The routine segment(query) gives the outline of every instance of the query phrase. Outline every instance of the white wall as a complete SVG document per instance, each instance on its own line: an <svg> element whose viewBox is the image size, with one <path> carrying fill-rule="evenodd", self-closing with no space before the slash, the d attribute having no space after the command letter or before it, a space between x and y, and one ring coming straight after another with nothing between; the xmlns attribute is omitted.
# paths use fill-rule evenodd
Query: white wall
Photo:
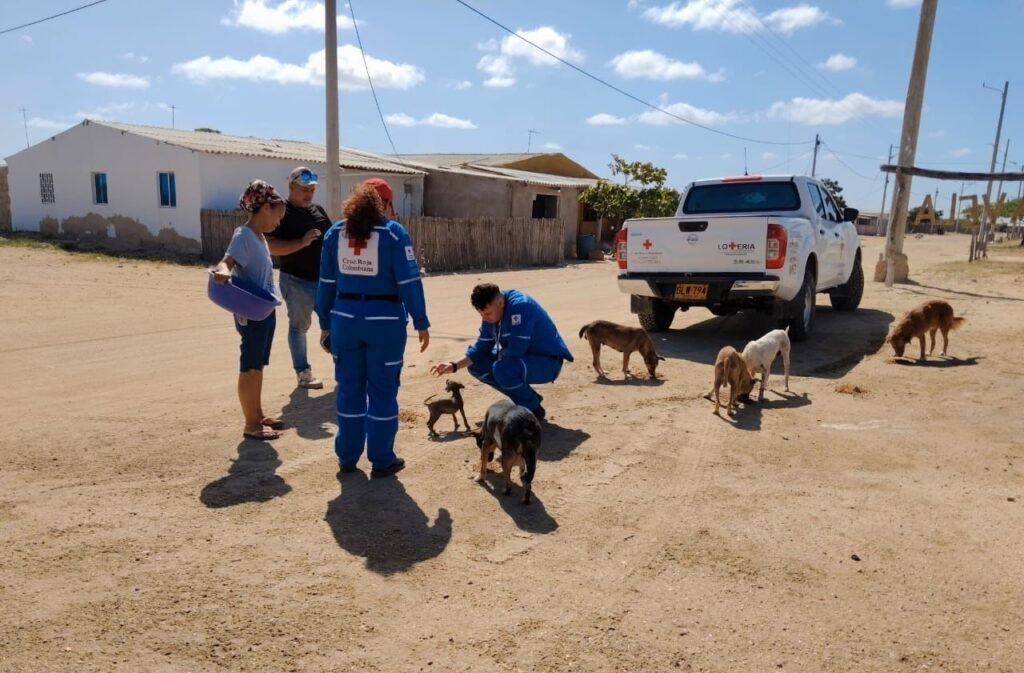
<svg viewBox="0 0 1024 673"><path fill-rule="evenodd" d="M13 230L38 231L40 221L45 217L63 219L92 212L107 217L117 214L133 218L143 223L155 236L162 228L171 227L181 235L199 241L200 234L199 154L99 125L83 123L8 158ZM160 207L158 172L175 172L176 208ZM93 204L92 172L107 173L108 204ZM53 173L55 203L41 203L40 173Z"/></svg>
<svg viewBox="0 0 1024 673"><path fill-rule="evenodd" d="M326 206L326 195L323 189L323 177L327 165L322 163L302 164L290 160L224 155L200 154L201 199L204 208L223 209L237 209L239 196L251 179L259 178L270 182L285 197L287 190L287 176L296 166L305 165L321 176L321 184L315 199L316 203ZM395 207L401 218L422 214L423 194L423 175L411 175L361 172L351 169L343 169L341 191L343 198L360 182L370 177L381 177L390 184L395 193ZM412 193L406 198L403 189L404 182L412 185Z"/></svg>

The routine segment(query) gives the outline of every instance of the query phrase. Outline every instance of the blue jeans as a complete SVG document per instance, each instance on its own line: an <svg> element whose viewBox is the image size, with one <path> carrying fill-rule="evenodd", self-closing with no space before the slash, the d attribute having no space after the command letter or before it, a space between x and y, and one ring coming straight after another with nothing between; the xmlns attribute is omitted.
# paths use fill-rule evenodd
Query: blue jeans
<svg viewBox="0 0 1024 673"><path fill-rule="evenodd" d="M496 359L493 354L488 354L468 367L468 372L475 378L508 396L515 404L523 406L535 413L543 399L529 384L553 383L559 375L563 363L561 358L527 354L522 358L508 358Z"/></svg>
<svg viewBox="0 0 1024 673"><path fill-rule="evenodd" d="M281 272L280 277L280 289L287 308L289 324L287 339L294 369L298 373L309 368L306 334L311 326L318 281L309 281Z"/></svg>

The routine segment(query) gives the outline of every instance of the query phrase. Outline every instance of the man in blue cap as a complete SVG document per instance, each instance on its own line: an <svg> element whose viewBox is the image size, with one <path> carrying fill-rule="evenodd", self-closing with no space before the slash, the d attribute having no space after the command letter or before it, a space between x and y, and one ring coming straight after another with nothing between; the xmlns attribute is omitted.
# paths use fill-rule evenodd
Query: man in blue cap
<svg viewBox="0 0 1024 673"><path fill-rule="evenodd" d="M313 203L319 176L310 169L299 166L289 174L288 195L286 203L286 214L272 236L265 236L271 252L280 259L280 291L287 308L289 322L288 341L293 367L296 373L299 387L310 389L323 389L323 382L314 376L308 358L306 334L311 326L319 276L323 234L331 227L331 222L324 208Z"/></svg>
<svg viewBox="0 0 1024 673"><path fill-rule="evenodd" d="M478 338L467 350L466 356L457 362L442 363L434 366L431 371L439 377L466 368L472 376L506 395L514 402L529 409L542 421L547 414L541 404L542 398L530 385L554 382L558 378L564 361L573 362L572 355L548 313L535 299L517 290L501 290L497 285L486 283L475 286L471 295L471 303L483 319Z"/></svg>

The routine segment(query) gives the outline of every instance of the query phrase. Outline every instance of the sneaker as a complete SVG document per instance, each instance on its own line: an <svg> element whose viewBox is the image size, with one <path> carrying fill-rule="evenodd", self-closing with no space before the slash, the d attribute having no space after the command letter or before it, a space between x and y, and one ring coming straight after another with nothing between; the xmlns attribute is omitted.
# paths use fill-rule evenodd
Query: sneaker
<svg viewBox="0 0 1024 673"><path fill-rule="evenodd" d="M356 464L345 464L341 463L339 469L340 473L345 474L354 473L358 469Z"/></svg>
<svg viewBox="0 0 1024 673"><path fill-rule="evenodd" d="M298 382L298 386L302 388L319 390L324 387L324 383L313 375L311 368L308 368L297 373Z"/></svg>
<svg viewBox="0 0 1024 673"><path fill-rule="evenodd" d="M400 471L405 468L405 462L403 458L397 457L390 467L381 469L375 468L371 470L371 478L381 478L391 476L398 473Z"/></svg>

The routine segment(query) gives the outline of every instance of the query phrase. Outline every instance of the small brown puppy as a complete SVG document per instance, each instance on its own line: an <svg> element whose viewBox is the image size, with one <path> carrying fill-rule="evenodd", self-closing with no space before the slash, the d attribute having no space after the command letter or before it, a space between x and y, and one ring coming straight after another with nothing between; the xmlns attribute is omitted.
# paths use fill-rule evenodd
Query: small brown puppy
<svg viewBox="0 0 1024 673"><path fill-rule="evenodd" d="M721 349L716 359L714 367L714 385L713 389L715 400L714 414L719 415L720 401L719 392L721 385L729 384L730 392L727 409L728 414L733 414L738 398L748 399L754 385L754 379L750 374L748 365L741 355L732 346L726 346Z"/></svg>
<svg viewBox="0 0 1024 673"><path fill-rule="evenodd" d="M427 422L428 429L431 437L436 437L437 433L434 428L436 422L443 414L451 414L454 422L454 432L459 429L457 413L461 413L467 432L470 428L464 409L464 402L460 391L465 388L462 384L452 380L447 380L445 390L451 394L452 398L439 398L435 395L428 398L423 402L430 412L430 416Z"/></svg>
<svg viewBox="0 0 1024 673"><path fill-rule="evenodd" d="M579 333L580 338L587 338L593 353L593 367L601 378L607 378L607 374L602 368L600 362L601 345L606 345L623 353L623 374L630 378L629 361L632 352L639 351L644 360L650 377L655 379L658 362L665 359L656 352L653 342L647 332L641 328L633 328L602 320L597 320L583 326Z"/></svg>
<svg viewBox="0 0 1024 673"><path fill-rule="evenodd" d="M952 306L945 301L936 299L924 302L905 314L891 326L886 341L891 344L897 357L903 357L906 346L916 337L920 342L920 360L925 360L925 335L929 332L931 339L929 354L933 354L936 342L936 332L941 331L943 339L942 355L946 355L948 346L948 332L960 328L964 323L966 318L954 316Z"/></svg>

